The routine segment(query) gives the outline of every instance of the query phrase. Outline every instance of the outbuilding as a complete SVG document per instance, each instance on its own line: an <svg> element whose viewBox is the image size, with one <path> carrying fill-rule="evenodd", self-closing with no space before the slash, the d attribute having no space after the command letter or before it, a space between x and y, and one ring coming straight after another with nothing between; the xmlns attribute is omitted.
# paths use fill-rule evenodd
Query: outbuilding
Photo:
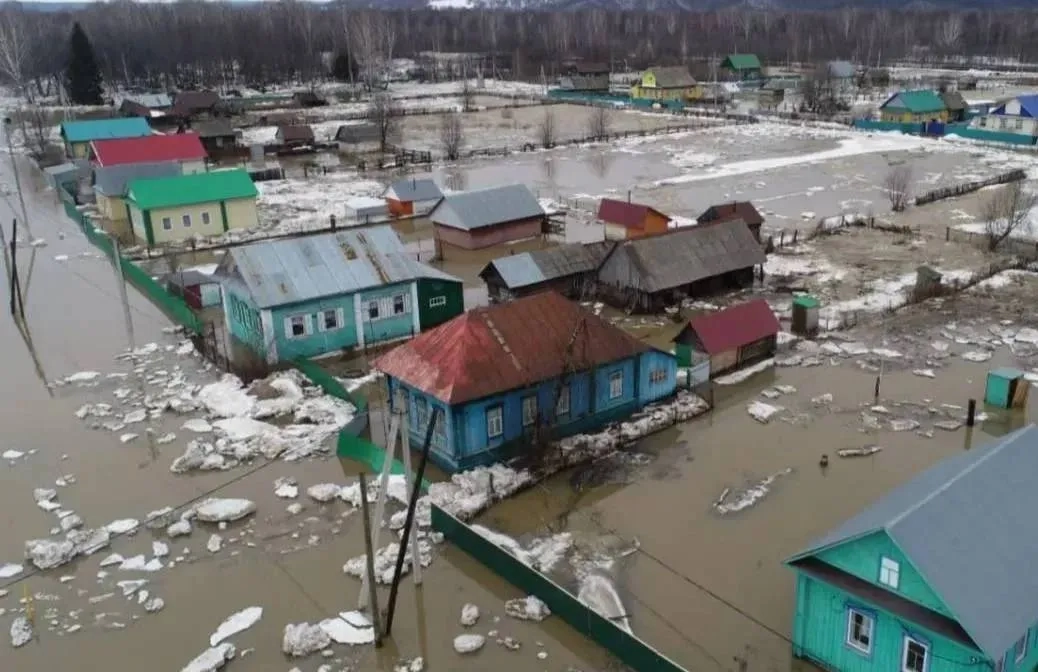
<svg viewBox="0 0 1038 672"><path fill-rule="evenodd" d="M515 184L479 190L453 193L445 196L430 213L430 219L434 225L437 241L468 250L487 248L491 246L540 236L544 231L547 215L535 197L525 185Z"/></svg>
<svg viewBox="0 0 1038 672"><path fill-rule="evenodd" d="M383 195L391 213L398 217L427 214L432 211L443 197L443 193L437 184L430 178L411 178L398 180L387 187Z"/></svg>
<svg viewBox="0 0 1038 672"><path fill-rule="evenodd" d="M605 230L605 239L610 240L624 240L638 238L648 235L653 235L667 232L671 221L669 216L650 206L619 200L605 198L600 201L597 218L603 225Z"/></svg>
<svg viewBox="0 0 1038 672"><path fill-rule="evenodd" d="M383 199L361 196L357 196L347 200L345 204L345 216L347 224L361 224L386 221L391 218L389 207Z"/></svg>
<svg viewBox="0 0 1038 672"><path fill-rule="evenodd" d="M679 361L692 362L704 356L709 357L711 378L731 370L744 367L774 356L777 348L777 335L782 328L766 300L757 299L712 313L707 313L692 319L674 339Z"/></svg>
<svg viewBox="0 0 1038 672"><path fill-rule="evenodd" d="M276 143L290 149L312 146L315 142L315 136L313 130L309 125L297 124L282 124L277 127L275 138Z"/></svg>

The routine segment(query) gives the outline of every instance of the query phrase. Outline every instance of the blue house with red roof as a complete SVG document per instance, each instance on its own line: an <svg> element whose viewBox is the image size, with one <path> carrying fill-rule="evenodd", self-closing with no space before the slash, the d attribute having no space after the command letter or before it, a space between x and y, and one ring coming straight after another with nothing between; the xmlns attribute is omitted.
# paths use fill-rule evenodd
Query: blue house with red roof
<svg viewBox="0 0 1038 672"><path fill-rule="evenodd" d="M677 365L674 356L650 346L554 292L543 292L506 303L472 310L418 336L380 357L373 365L386 376L392 408L406 408L411 444L421 447L432 412L438 413L429 455L434 463L451 473L507 458L540 441L554 440L623 419L647 405L675 394Z"/></svg>

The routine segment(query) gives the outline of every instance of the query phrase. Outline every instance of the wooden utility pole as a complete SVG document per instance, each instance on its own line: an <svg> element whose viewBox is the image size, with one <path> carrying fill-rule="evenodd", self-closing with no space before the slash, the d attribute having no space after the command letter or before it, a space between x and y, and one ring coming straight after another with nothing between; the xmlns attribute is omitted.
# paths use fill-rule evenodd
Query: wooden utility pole
<svg viewBox="0 0 1038 672"><path fill-rule="evenodd" d="M12 238L10 242L10 307L11 315L15 317L20 317L24 322L24 305L22 300L20 282L17 266L17 229L18 225L17 218L13 220Z"/></svg>
<svg viewBox="0 0 1038 672"><path fill-rule="evenodd" d="M379 548L379 539L383 521L390 474L395 452L396 437L399 429L399 418L394 414L387 439L385 454L378 482L378 498L376 503L374 525L371 542L375 549ZM362 587L358 600L358 609L365 609L368 605L369 577L365 575L362 579Z"/></svg>
<svg viewBox="0 0 1038 672"><path fill-rule="evenodd" d="M413 478L411 467L409 422L405 410L399 411L400 417L401 451L404 470L406 489L408 493L420 490L420 481ZM422 584L422 573L421 564L417 560L419 553L417 534L411 533L411 553L414 560L412 570L415 586ZM413 521L408 523L408 527L412 526Z"/></svg>
<svg viewBox="0 0 1038 672"><path fill-rule="evenodd" d="M374 634L374 646L379 649L382 645L381 616L378 603L374 567L374 554L372 540L372 532L367 493L366 475L362 472L359 477L366 555L366 572L365 576L367 580Z"/></svg>

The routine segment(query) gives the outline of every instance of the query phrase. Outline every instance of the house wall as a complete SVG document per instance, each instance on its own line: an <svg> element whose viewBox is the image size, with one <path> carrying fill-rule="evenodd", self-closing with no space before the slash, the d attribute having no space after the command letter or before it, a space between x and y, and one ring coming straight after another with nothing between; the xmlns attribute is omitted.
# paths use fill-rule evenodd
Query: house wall
<svg viewBox="0 0 1038 672"><path fill-rule="evenodd" d="M362 344L366 346L385 341L393 340L410 336L418 332L418 315L415 309L416 298L413 293L413 282L395 284L362 291L358 295L356 309L359 314L357 321L361 326ZM395 297L403 297L403 312L395 313L394 301ZM377 310L377 317L372 318L372 309Z"/></svg>
<svg viewBox="0 0 1038 672"><path fill-rule="evenodd" d="M764 359L774 356L777 345L777 336L771 335L749 344L738 349L738 362L740 366L751 364Z"/></svg>
<svg viewBox="0 0 1038 672"><path fill-rule="evenodd" d="M412 450L421 453L432 410L439 412L430 445L430 459L439 466L452 471L456 468L453 447L456 427L454 409L446 404L409 386L394 378L388 377L389 404L392 411L402 407L406 410L408 436Z"/></svg>
<svg viewBox="0 0 1038 672"><path fill-rule="evenodd" d="M335 297L326 297L319 300L271 308L271 325L279 359L283 361L304 357L312 357L357 346L358 340L357 323L355 317L354 294L349 294ZM324 328L323 312L327 310L336 310L339 327L329 330ZM292 336L291 319L300 316L304 318L307 332L301 336Z"/></svg>
<svg viewBox="0 0 1038 672"><path fill-rule="evenodd" d="M710 365L711 377L715 377L722 374L738 365L738 349L734 348L729 350L714 354L710 356Z"/></svg>
<svg viewBox="0 0 1038 672"><path fill-rule="evenodd" d="M408 216L413 214L413 201L402 201L386 196L386 201L390 214L397 217Z"/></svg>
<svg viewBox="0 0 1038 672"><path fill-rule="evenodd" d="M435 224L436 234L440 242L464 249L480 249L491 246L534 237L541 235L542 217L537 217L500 224L469 231L446 226L439 224Z"/></svg>
<svg viewBox="0 0 1038 672"><path fill-rule="evenodd" d="M1025 117L1013 116L1006 114L992 114L977 117L969 123L971 127L992 131L998 131L1027 136L1033 136L1038 135L1038 119Z"/></svg>
<svg viewBox="0 0 1038 672"><path fill-rule="evenodd" d="M266 359L268 352L268 344L272 343L272 334L265 334L261 312L252 302L248 296L238 294L232 289L225 286L223 290L223 307L226 327L228 331L232 336Z"/></svg>
<svg viewBox="0 0 1038 672"><path fill-rule="evenodd" d="M628 228L622 225L611 223L604 223L605 239L608 240L625 240L630 237L634 237Z"/></svg>
<svg viewBox="0 0 1038 672"><path fill-rule="evenodd" d="M702 97L702 90L699 86L691 87L657 88L654 86L648 86L643 83L642 85L634 85L631 89L631 97L636 98L663 101L682 101L692 99L697 99Z"/></svg>
<svg viewBox="0 0 1038 672"><path fill-rule="evenodd" d="M589 74L569 74L561 76L559 82L562 89L574 91L609 91L609 73L591 73Z"/></svg>
<svg viewBox="0 0 1038 672"><path fill-rule="evenodd" d="M67 149L67 154L73 158L85 159L89 157L90 153L90 142L74 142L72 143L66 143Z"/></svg>
<svg viewBox="0 0 1038 672"><path fill-rule="evenodd" d="M419 329L423 331L439 325L464 312L464 299L463 284L459 282L421 278L417 282L418 316Z"/></svg>
<svg viewBox="0 0 1038 672"><path fill-rule="evenodd" d="M834 587L798 572L793 634L794 655L819 662L824 669L833 669L842 672L881 672L901 670L904 639L907 634L929 646L927 672L958 672L971 666L973 661L984 656L980 652L945 638L917 624L905 621L871 604ZM849 608L858 609L874 619L871 648L868 654L847 644ZM979 670L991 669L981 666Z"/></svg>
<svg viewBox="0 0 1038 672"><path fill-rule="evenodd" d="M905 123L916 122L922 122L934 120L941 121L947 121L949 116L946 110L923 113L914 113L904 108L889 106L880 110L881 120L886 121Z"/></svg>
<svg viewBox="0 0 1038 672"><path fill-rule="evenodd" d="M229 229L250 229L258 227L258 212L256 198L247 198L245 199L236 199L224 201L224 205L227 218L227 224Z"/></svg>
<svg viewBox="0 0 1038 672"><path fill-rule="evenodd" d="M128 204L128 212L132 230L137 240L143 243L147 241L145 222L145 213L134 205Z"/></svg>
<svg viewBox="0 0 1038 672"><path fill-rule="evenodd" d="M220 204L216 202L150 210L155 244L159 244L187 239L196 236L214 236L222 234L224 230ZM190 218L190 226L185 226L183 218L186 216ZM164 218L169 218L170 229L165 229ZM209 224L203 223L203 216L207 212L209 219Z"/></svg>
<svg viewBox="0 0 1038 672"><path fill-rule="evenodd" d="M677 360L673 355L659 351L652 350L639 356L638 376L639 374L638 400L640 405L646 405L671 396L675 393L676 387Z"/></svg>
<svg viewBox="0 0 1038 672"><path fill-rule="evenodd" d="M129 216L124 198L113 196L109 196L95 192L96 202L98 209L103 217L114 222L128 222Z"/></svg>

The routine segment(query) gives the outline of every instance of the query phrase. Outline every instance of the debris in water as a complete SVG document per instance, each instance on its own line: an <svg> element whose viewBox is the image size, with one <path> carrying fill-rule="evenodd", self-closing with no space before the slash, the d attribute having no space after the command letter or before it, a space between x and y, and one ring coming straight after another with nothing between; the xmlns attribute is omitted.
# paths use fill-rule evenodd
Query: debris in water
<svg viewBox="0 0 1038 672"><path fill-rule="evenodd" d="M769 422L772 417L783 410L782 406L776 406L757 401L753 401L747 407L747 411L754 419L763 424Z"/></svg>
<svg viewBox="0 0 1038 672"><path fill-rule="evenodd" d="M776 361L773 359L767 359L748 367L717 378L712 382L723 385L733 385L744 381L758 373L774 367Z"/></svg>
<svg viewBox="0 0 1038 672"><path fill-rule="evenodd" d="M218 534L213 533L210 537L207 543L207 550L211 553L215 553L220 551L222 547L222 537Z"/></svg>
<svg viewBox="0 0 1038 672"><path fill-rule="evenodd" d="M10 632L11 645L16 648L21 647L33 639L33 631L32 626L29 621L25 616L19 616L11 623Z"/></svg>
<svg viewBox="0 0 1038 672"><path fill-rule="evenodd" d="M261 619L263 612L263 607L252 606L244 609L229 616L219 625L217 629L210 637L210 646L214 647L226 639L251 627Z"/></svg>
<svg viewBox="0 0 1038 672"><path fill-rule="evenodd" d="M144 603L144 608L147 613L154 613L163 609L164 607L164 599L156 597L149 600Z"/></svg>
<svg viewBox="0 0 1038 672"><path fill-rule="evenodd" d="M935 372L931 369L915 369L911 372L917 376L929 378L935 378Z"/></svg>
<svg viewBox="0 0 1038 672"><path fill-rule="evenodd" d="M76 548L74 542L67 540L36 539L25 542L26 556L37 568L43 570L55 568L70 562L76 554Z"/></svg>
<svg viewBox="0 0 1038 672"><path fill-rule="evenodd" d="M992 358L992 353L984 351L969 351L962 354L961 357L967 361L976 362L984 362Z"/></svg>
<svg viewBox="0 0 1038 672"><path fill-rule="evenodd" d="M756 483L749 486L744 490L733 497L728 501L731 494L731 488L725 489L722 494L712 505L715 511L721 515L725 515L741 511L754 506L770 492L771 486L779 477L793 473L791 467L763 479Z"/></svg>
<svg viewBox="0 0 1038 672"><path fill-rule="evenodd" d="M424 659L419 656L409 661L404 660L394 666L394 672L423 672L424 668Z"/></svg>
<svg viewBox="0 0 1038 672"><path fill-rule="evenodd" d="M256 504L251 500L240 498L208 498L194 509L194 514L199 521L206 522L232 522L245 517L255 512Z"/></svg>
<svg viewBox="0 0 1038 672"><path fill-rule="evenodd" d="M296 515L304 509L303 505L297 502L294 502L286 507L286 512L292 515Z"/></svg>
<svg viewBox="0 0 1038 672"><path fill-rule="evenodd" d="M627 612L612 582L607 577L597 573L590 573L582 579L578 593L578 599L597 613L629 633L633 634L631 629Z"/></svg>
<svg viewBox="0 0 1038 672"><path fill-rule="evenodd" d="M549 572L557 562L563 558L573 545L572 535L566 532L535 540L526 549L522 548L516 540L509 536L474 523L471 528L482 536L511 554L524 563L542 572Z"/></svg>
<svg viewBox="0 0 1038 672"><path fill-rule="evenodd" d="M24 570L24 566L20 564L10 563L0 564L0 579L4 579L11 578L23 572Z"/></svg>
<svg viewBox="0 0 1038 672"><path fill-rule="evenodd" d="M963 422L956 420L946 420L934 422L934 427L947 431L955 431L963 426Z"/></svg>
<svg viewBox="0 0 1038 672"><path fill-rule="evenodd" d="M827 393L811 398L811 403L817 406L826 405L832 403L834 399L833 394L829 393Z"/></svg>
<svg viewBox="0 0 1038 672"><path fill-rule="evenodd" d="M204 419L200 418L194 418L188 420L182 425L182 429L196 433L207 433L212 431L212 425Z"/></svg>
<svg viewBox="0 0 1038 672"><path fill-rule="evenodd" d="M340 486L330 483L324 483L311 486L306 491L308 496L318 502L323 503L330 501L339 495L342 489Z"/></svg>
<svg viewBox="0 0 1038 672"><path fill-rule="evenodd" d="M188 535L192 532L191 522L185 519L182 519L169 525L166 530L168 537L173 538Z"/></svg>
<svg viewBox="0 0 1038 672"><path fill-rule="evenodd" d="M920 425L919 421L909 418L904 418L902 419L892 419L889 423L891 431L899 432L906 431L911 431L917 429Z"/></svg>
<svg viewBox="0 0 1038 672"><path fill-rule="evenodd" d="M120 564L124 563L124 557L117 553L112 553L101 560L101 561L99 566L103 568L109 566Z"/></svg>
<svg viewBox="0 0 1038 672"><path fill-rule="evenodd" d="M235 648L233 644L229 643L223 643L205 651L182 668L181 672L214 672L222 668L229 661L235 656Z"/></svg>
<svg viewBox="0 0 1038 672"><path fill-rule="evenodd" d="M176 438L176 434L172 432L169 432L162 435L156 439L156 444L161 445L172 443Z"/></svg>
<svg viewBox="0 0 1038 672"><path fill-rule="evenodd" d="M332 618L322 621L318 626L335 642L341 644L355 645L368 644L374 642L374 627L368 617L359 611L340 612L337 618Z"/></svg>
<svg viewBox="0 0 1038 672"><path fill-rule="evenodd" d="M859 448L850 448L837 450L837 455L844 458L855 457L859 457L868 456L880 452L881 447L877 445L869 445Z"/></svg>
<svg viewBox="0 0 1038 672"><path fill-rule="evenodd" d="M297 624L289 624L285 626L282 645L283 653L293 657L305 657L325 648L331 643L331 639L327 632L318 625L312 625L306 622Z"/></svg>
<svg viewBox="0 0 1038 672"><path fill-rule="evenodd" d="M24 453L16 450L9 449L4 451L0 457L6 460L13 461L18 459L24 456Z"/></svg>
<svg viewBox="0 0 1038 672"><path fill-rule="evenodd" d="M161 541L153 541L152 546L153 556L157 558L165 557L169 555L169 546L165 543Z"/></svg>
<svg viewBox="0 0 1038 672"><path fill-rule="evenodd" d="M152 572L161 570L163 567L162 562L158 559L147 560L143 554L124 559L123 563L118 568L122 571L141 571Z"/></svg>
<svg viewBox="0 0 1038 672"><path fill-rule="evenodd" d="M66 384L73 383L79 383L92 382L101 376L100 372L94 371L80 371L64 378L62 382Z"/></svg>
<svg viewBox="0 0 1038 672"><path fill-rule="evenodd" d="M295 479L290 477L277 478L275 482L275 496L286 499L292 499L298 496L298 487Z"/></svg>
<svg viewBox="0 0 1038 672"><path fill-rule="evenodd" d="M148 583L148 580L144 579L140 579L136 580L131 580L119 581L115 584L122 590L123 597L128 597L134 594L138 590Z"/></svg>
<svg viewBox="0 0 1038 672"><path fill-rule="evenodd" d="M460 621L461 625L468 627L475 625L479 618L480 612L477 605L471 603L467 603L462 607Z"/></svg>
<svg viewBox="0 0 1038 672"><path fill-rule="evenodd" d="M542 621L551 615L550 609L544 602L534 595L530 595L525 598L519 598L507 600L504 608L506 615L521 620L526 620L538 622Z"/></svg>
<svg viewBox="0 0 1038 672"><path fill-rule="evenodd" d="M112 534L120 535L121 534L130 534L136 531L139 525L139 521L135 519L122 519L111 522L104 527Z"/></svg>
<svg viewBox="0 0 1038 672"><path fill-rule="evenodd" d="M463 634L454 638L453 645L456 652L460 654L466 654L475 652L481 649L485 643L485 636L477 634Z"/></svg>

